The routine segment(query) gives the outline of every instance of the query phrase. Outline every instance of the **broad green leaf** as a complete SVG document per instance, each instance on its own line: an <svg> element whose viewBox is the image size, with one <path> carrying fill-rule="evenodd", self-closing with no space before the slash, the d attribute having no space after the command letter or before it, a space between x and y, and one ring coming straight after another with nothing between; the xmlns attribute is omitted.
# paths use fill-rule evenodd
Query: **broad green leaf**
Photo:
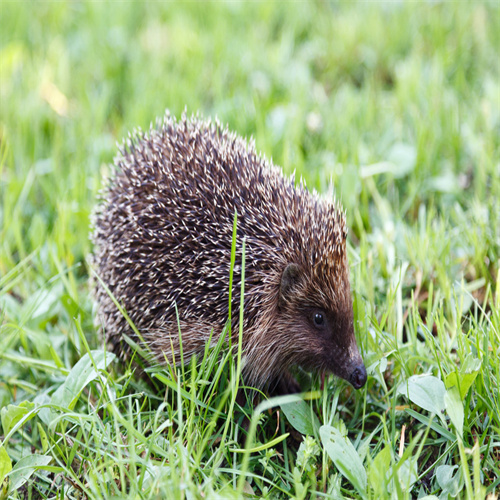
<svg viewBox="0 0 500 500"><path fill-rule="evenodd" d="M62 386L59 387L52 396L51 403L55 405L70 409L73 409L75 404L84 388L92 381L97 378L99 371L104 369L117 357L112 353L99 350L91 351L92 360L88 353L81 358L71 370Z"/></svg>
<svg viewBox="0 0 500 500"><path fill-rule="evenodd" d="M446 391L445 396L445 402L446 410L452 422L460 437L462 437L463 433L464 411L463 401L460 396L460 392L455 385Z"/></svg>
<svg viewBox="0 0 500 500"><path fill-rule="evenodd" d="M299 432L304 435L309 435L313 436L318 430L320 426L319 420L310 407L305 401L300 400L298 401L281 405L281 408L291 425Z"/></svg>
<svg viewBox="0 0 500 500"><path fill-rule="evenodd" d="M12 469L12 463L8 454L3 444L0 448L0 489L4 480L7 475Z"/></svg>
<svg viewBox="0 0 500 500"><path fill-rule="evenodd" d="M405 382L398 387L398 393L406 396L411 401L418 406L428 411L437 415L442 419L442 412L445 408L444 396L446 392L444 384L441 380L436 377L429 375L420 376L419 374L411 377Z"/></svg>
<svg viewBox="0 0 500 500"><path fill-rule="evenodd" d="M63 294L61 298L61 301L64 307L68 313L71 317L75 317L78 313L81 310L79 305L75 302L71 296L67 294Z"/></svg>
<svg viewBox="0 0 500 500"><path fill-rule="evenodd" d="M459 373L458 377L456 372L452 372L446 376L446 387L452 387L454 386L459 387L460 397L463 401L466 396L468 391L474 382L479 372L477 371L472 373L460 374Z"/></svg>
<svg viewBox="0 0 500 500"><path fill-rule="evenodd" d="M379 452L370 465L368 471L368 476L371 485L376 493L380 495L387 493L386 486L386 475L389 470L390 472L391 460L391 450L387 445Z"/></svg>
<svg viewBox="0 0 500 500"><path fill-rule="evenodd" d="M460 392L460 398L463 400L466 396L470 388L478 374L481 366L481 360L477 359L471 354L469 354L460 370L455 372L449 373L445 378L446 388L457 386Z"/></svg>
<svg viewBox="0 0 500 500"><path fill-rule="evenodd" d="M29 455L20 459L9 474L10 483L8 491L13 492L19 489L31 476L37 469L47 465L52 461L52 457L45 455Z"/></svg>
<svg viewBox="0 0 500 500"><path fill-rule="evenodd" d="M319 430L321 441L327 453L339 471L356 489L362 497L365 497L367 485L367 478L366 471L356 450L348 438L344 436L335 428L324 424Z"/></svg>
<svg viewBox="0 0 500 500"><path fill-rule="evenodd" d="M1 423L2 423L3 434L7 435L16 424L27 414L35 407L34 403L25 401L17 405L9 405L3 408L0 412ZM35 416L34 412L28 420L29 420Z"/></svg>
<svg viewBox="0 0 500 500"><path fill-rule="evenodd" d="M453 497L453 498L457 496L462 489L463 485L461 479L460 469L454 476L453 474L456 468L458 470L458 465L451 466L449 465L439 465L436 470L436 478L439 485L442 489L444 493Z"/></svg>

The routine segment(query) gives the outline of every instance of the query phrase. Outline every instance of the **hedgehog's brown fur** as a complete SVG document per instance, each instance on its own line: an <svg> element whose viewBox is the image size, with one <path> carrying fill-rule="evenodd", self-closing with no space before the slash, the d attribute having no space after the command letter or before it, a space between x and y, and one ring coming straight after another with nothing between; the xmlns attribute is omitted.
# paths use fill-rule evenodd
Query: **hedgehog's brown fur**
<svg viewBox="0 0 500 500"><path fill-rule="evenodd" d="M213 341L218 338L228 319L230 260L234 215L236 211L238 248L233 289L233 332L237 332L241 263L241 242L245 237L246 245L243 348L245 357L244 376L247 383L257 387L276 385L280 393L298 389L288 370L295 365L319 371L327 370L349 380L357 387L364 384L366 374L354 338L346 244L346 218L339 205L321 199L302 185L295 187L293 178L284 178L281 171L256 154L253 146L215 123L194 118L177 121L168 116L147 134L139 133L127 140L115 162L117 167L95 213L93 238L95 249L93 260L97 273L129 315L158 360L173 359L179 360L179 325L181 330L184 361L203 351L213 329ZM96 281L95 290L99 314L108 339L119 350L123 348L123 333L135 338L128 323L105 289ZM323 326L316 325L318 311L324 316Z"/></svg>

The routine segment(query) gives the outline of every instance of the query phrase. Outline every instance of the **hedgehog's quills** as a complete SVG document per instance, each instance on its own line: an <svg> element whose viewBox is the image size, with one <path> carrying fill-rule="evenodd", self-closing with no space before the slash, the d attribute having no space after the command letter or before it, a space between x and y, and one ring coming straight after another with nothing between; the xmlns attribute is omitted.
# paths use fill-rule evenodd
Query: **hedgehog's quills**
<svg viewBox="0 0 500 500"><path fill-rule="evenodd" d="M146 134L139 132L126 141L115 161L116 168L95 212L93 239L95 245L93 263L99 276L126 311L159 361L172 360L172 345L176 361L180 360L176 305L179 314L184 361L188 362L194 354L202 354L212 329L214 342L221 333L228 318L230 260L234 215L237 211L237 242L246 241L243 347L246 361L243 374L246 384L261 388L273 387L283 393L299 389L288 371L293 365L316 371L329 371L349 381L357 389L366 383L366 372L355 341L346 249L346 221L340 205L321 199L302 185L295 187L294 178L285 178L280 170L256 154L254 147L219 124L185 117L179 123L168 115ZM94 285L99 316L109 341L125 356L129 354L123 333L137 340L128 323L97 279ZM239 253L234 271L232 320L234 333L238 330L241 261Z"/></svg>

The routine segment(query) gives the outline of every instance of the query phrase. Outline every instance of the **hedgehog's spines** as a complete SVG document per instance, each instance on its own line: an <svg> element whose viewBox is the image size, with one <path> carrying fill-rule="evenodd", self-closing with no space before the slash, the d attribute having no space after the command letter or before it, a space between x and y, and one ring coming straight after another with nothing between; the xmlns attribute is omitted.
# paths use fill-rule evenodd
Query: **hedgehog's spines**
<svg viewBox="0 0 500 500"><path fill-rule="evenodd" d="M177 329L173 327L172 304L178 305L186 338L195 352L209 325L219 328L218 335L227 321L228 284L234 212L238 211L237 257L241 257L241 240L247 238L247 254L245 292L245 350L247 362L246 372L249 382L262 386L288 365L286 360L298 357L297 338L288 339L286 331L295 326L273 325L277 307L275 293L286 265L295 262L304 272L300 293L305 301L314 301L327 307L348 307L348 272L345 255L346 217L338 200L323 200L315 189L310 193L303 178L296 184L296 171L285 178L279 169L257 152L253 138L247 141L231 131L217 119L204 121L198 114L188 117L185 109L179 121L166 112L163 118L151 123L147 133L138 128L119 145L113 173L93 217L95 250L94 257L98 272L127 311L159 357L162 350L169 351L171 338L167 343L163 336L177 337ZM97 284L96 291L101 316L111 342L119 345L122 331L127 331L128 326L105 292ZM234 302L238 303L241 266L237 261L234 270ZM276 339L264 336L275 328ZM343 293L346 297L345 304L336 305Z"/></svg>

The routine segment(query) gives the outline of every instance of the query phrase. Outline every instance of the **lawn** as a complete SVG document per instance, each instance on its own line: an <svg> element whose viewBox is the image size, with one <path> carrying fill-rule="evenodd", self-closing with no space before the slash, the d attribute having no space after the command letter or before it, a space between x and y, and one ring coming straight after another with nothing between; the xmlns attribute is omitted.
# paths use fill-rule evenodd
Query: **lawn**
<svg viewBox="0 0 500 500"><path fill-rule="evenodd" d="M226 498L495 499L500 491L500 12L497 2L189 2L0 1L0 498ZM218 118L243 137L253 137L258 151L329 198L335 195L346 209L356 335L368 370L368 384L357 392L346 382L328 376L322 386L317 376L301 373L305 394L237 405L238 366L222 342L195 365L176 370L152 370L150 384L131 365L108 352L94 320L94 308L89 290L90 216L119 144L136 126L145 129L168 109L179 118L184 111Z"/></svg>

